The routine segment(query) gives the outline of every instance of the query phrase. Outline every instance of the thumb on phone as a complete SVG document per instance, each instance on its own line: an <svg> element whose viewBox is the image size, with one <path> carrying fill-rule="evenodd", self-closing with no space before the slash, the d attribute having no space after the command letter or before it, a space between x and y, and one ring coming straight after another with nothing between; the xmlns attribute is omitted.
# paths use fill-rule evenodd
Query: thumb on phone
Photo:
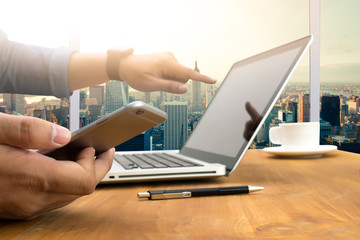
<svg viewBox="0 0 360 240"><path fill-rule="evenodd" d="M0 114L0 144L5 144L22 148L27 149L51 149L58 148L65 145L69 142L71 138L71 134L69 130L56 124L38 118L23 116L17 116L5 114Z"/></svg>

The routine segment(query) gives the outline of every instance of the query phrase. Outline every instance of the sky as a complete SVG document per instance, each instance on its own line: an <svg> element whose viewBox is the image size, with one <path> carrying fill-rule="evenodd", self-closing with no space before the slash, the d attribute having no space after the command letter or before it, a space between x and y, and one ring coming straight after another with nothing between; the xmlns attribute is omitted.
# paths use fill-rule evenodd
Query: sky
<svg viewBox="0 0 360 240"><path fill-rule="evenodd" d="M80 52L103 52L114 46L135 47L135 54L151 53L165 51L172 51L180 63L193 68L196 57L201 72L221 81L234 62L305 36L309 34L309 2L305 0L153 0L120 0L86 1L64 0L60 1L38 0L26 1L22 0L0 1L0 29L4 30L11 40L48 47L69 46L69 34L80 37ZM321 80L359 80L360 52L358 43L360 39L359 17L360 1L354 0L321 0ZM306 55L290 81L308 81L308 55Z"/></svg>
<svg viewBox="0 0 360 240"><path fill-rule="evenodd" d="M360 82L360 13L360 1L356 0L344 0L340 1L334 0L321 0L321 46L321 80L332 82L342 81L353 82Z"/></svg>

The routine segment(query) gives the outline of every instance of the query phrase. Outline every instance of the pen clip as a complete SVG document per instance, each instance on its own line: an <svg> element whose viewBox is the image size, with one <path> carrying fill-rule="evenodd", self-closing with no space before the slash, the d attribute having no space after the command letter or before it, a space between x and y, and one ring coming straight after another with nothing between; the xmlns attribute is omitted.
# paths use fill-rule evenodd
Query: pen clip
<svg viewBox="0 0 360 240"><path fill-rule="evenodd" d="M178 193L170 193L156 194L152 194L151 197L152 200L169 199L186 198L190 198L191 196L191 192L180 192Z"/></svg>

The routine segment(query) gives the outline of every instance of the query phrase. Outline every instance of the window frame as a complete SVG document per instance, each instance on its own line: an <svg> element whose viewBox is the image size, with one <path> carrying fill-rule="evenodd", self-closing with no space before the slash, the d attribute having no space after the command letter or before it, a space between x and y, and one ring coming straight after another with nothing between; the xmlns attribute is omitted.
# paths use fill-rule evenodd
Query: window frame
<svg viewBox="0 0 360 240"><path fill-rule="evenodd" d="M309 27L310 32L313 36L313 42L310 48L309 62L309 66L310 102L310 122L318 122L320 119L320 0L309 0L309 19L310 29Z"/></svg>
<svg viewBox="0 0 360 240"><path fill-rule="evenodd" d="M72 133L80 128L80 90L75 90L69 98L69 105L70 103L69 110L69 129ZM80 32L74 30L70 32L69 37L69 47L75 50L80 51Z"/></svg>

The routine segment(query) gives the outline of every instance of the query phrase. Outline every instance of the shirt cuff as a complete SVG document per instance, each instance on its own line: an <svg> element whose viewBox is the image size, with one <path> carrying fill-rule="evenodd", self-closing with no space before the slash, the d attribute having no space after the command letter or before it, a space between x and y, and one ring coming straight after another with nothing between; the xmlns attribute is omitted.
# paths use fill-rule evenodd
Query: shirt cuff
<svg viewBox="0 0 360 240"><path fill-rule="evenodd" d="M49 70L49 80L51 93L56 97L60 98L61 97L68 97L72 94L69 90L68 85L68 67L71 55L75 52L77 52L73 49L67 48L57 48L52 54L50 59Z"/></svg>

